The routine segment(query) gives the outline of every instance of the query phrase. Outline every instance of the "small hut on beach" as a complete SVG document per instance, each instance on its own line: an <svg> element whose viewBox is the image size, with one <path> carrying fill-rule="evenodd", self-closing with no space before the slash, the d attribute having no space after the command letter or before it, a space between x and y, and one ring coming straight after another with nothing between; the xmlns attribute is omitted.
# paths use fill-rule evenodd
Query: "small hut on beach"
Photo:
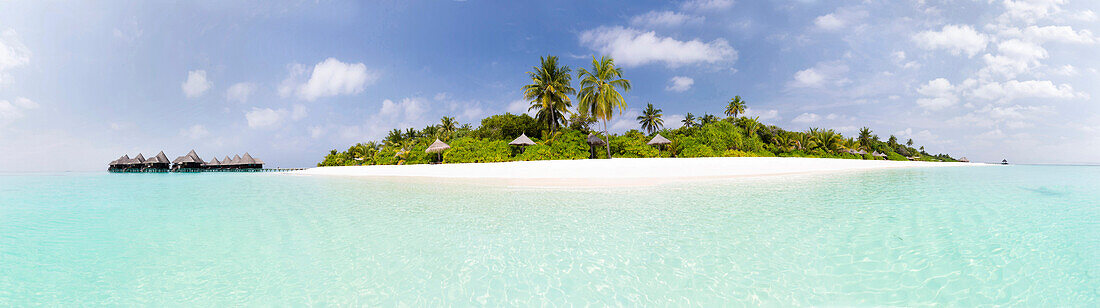
<svg viewBox="0 0 1100 308"><path fill-rule="evenodd" d="M528 137L523 133L518 137L516 139L509 143L509 145L519 146L520 148L520 154L524 151L526 146L535 145L536 143Z"/></svg>
<svg viewBox="0 0 1100 308"><path fill-rule="evenodd" d="M590 145L590 159L594 159L597 158L596 149L597 147L601 147L607 144L605 141L597 136L589 132L586 142Z"/></svg>
<svg viewBox="0 0 1100 308"><path fill-rule="evenodd" d="M659 154L661 150L663 150L665 146L672 143L669 139L666 138L659 134L656 134L648 143L647 141L647 145L654 145L658 146Z"/></svg>
<svg viewBox="0 0 1100 308"><path fill-rule="evenodd" d="M874 157L885 158L887 157L887 155L879 152L878 151L874 151L872 154Z"/></svg>
<svg viewBox="0 0 1100 308"><path fill-rule="evenodd" d="M968 163L970 162L967 157L962 157L958 159L958 162L963 162Z"/></svg>
<svg viewBox="0 0 1100 308"><path fill-rule="evenodd" d="M451 148L450 146L438 139L437 139L430 145L429 145L425 151L427 153L437 153L439 161L438 163L442 163L441 155L443 151Z"/></svg>

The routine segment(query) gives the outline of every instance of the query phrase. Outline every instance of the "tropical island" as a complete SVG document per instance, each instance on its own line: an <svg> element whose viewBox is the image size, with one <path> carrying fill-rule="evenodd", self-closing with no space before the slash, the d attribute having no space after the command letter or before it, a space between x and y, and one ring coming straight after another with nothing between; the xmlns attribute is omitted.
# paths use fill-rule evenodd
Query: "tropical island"
<svg viewBox="0 0 1100 308"><path fill-rule="evenodd" d="M748 103L738 95L725 103L724 117L705 113L699 116L687 112L679 128L665 128L662 110L649 103L636 119L640 127L621 134L609 134L608 123L628 107L622 95L631 89L631 82L623 77L623 70L609 57L593 58L590 68L581 68L576 73L580 89L574 88L572 68L559 64L556 56L546 56L528 74L531 82L523 87L524 99L530 102L529 110L536 115L504 113L485 117L476 128L471 123L460 124L452 117L443 117L439 123L421 128L393 129L383 140L358 143L344 151L332 150L317 166L349 166L473 163L621 158L786 157L939 162L966 162L965 158L956 159L946 154L929 154L922 147L916 148L913 140L900 141L892 134L884 141L869 128L863 127L855 137L846 137L832 129L810 128L805 131L790 131L760 122L759 117L744 117Z"/></svg>

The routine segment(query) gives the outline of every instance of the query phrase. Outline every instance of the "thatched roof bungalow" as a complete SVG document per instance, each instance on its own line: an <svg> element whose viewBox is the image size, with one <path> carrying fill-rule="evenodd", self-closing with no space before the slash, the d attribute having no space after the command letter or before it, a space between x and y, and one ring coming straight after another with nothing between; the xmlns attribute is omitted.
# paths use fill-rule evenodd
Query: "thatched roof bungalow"
<svg viewBox="0 0 1100 308"><path fill-rule="evenodd" d="M170 166L170 162L165 154L161 151L154 157L144 161L143 166L143 170L168 170Z"/></svg>

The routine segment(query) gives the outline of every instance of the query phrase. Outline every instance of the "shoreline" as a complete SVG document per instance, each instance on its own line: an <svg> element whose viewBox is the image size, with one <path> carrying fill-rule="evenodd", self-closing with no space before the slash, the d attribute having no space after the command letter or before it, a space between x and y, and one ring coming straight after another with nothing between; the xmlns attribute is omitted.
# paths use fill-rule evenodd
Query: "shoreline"
<svg viewBox="0 0 1100 308"><path fill-rule="evenodd" d="M981 163L927 162L783 157L709 157L705 158L632 158L531 161L426 165L393 165L318 167L284 173L294 175L307 175L422 179L479 180L500 181L510 185L611 185L652 184L679 181L821 173L832 173L886 169L932 167L989 166Z"/></svg>

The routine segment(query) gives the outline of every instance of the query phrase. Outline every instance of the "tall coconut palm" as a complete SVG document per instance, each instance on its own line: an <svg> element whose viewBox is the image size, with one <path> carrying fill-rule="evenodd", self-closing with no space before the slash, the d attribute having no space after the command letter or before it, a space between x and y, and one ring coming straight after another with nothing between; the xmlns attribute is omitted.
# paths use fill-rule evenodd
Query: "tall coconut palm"
<svg viewBox="0 0 1100 308"><path fill-rule="evenodd" d="M912 147L912 146L914 143L912 139L907 139L906 144L908 147Z"/></svg>
<svg viewBox="0 0 1100 308"><path fill-rule="evenodd" d="M660 109L655 109L651 103L648 103L646 108L641 116L636 117L636 118L643 129L647 131L647 133L652 134L658 130L663 127L662 110Z"/></svg>
<svg viewBox="0 0 1100 308"><path fill-rule="evenodd" d="M872 135L872 131L867 127L862 127L859 132L859 138L858 136L859 141L864 147L868 147L871 145Z"/></svg>
<svg viewBox="0 0 1100 308"><path fill-rule="evenodd" d="M713 123L718 122L719 120L717 116L705 113L701 118L700 122L702 126L704 126Z"/></svg>
<svg viewBox="0 0 1100 308"><path fill-rule="evenodd" d="M553 131L561 125L572 104L569 96L577 91L571 86L571 69L567 66L559 65L557 56L540 57L540 65L533 67L533 71L528 73L533 83L523 86L524 98L530 101L531 105L528 110L537 110L537 118L541 121L546 123L548 130Z"/></svg>
<svg viewBox="0 0 1100 308"><path fill-rule="evenodd" d="M690 128L696 125L697 125L695 116L691 113L686 113L683 120L681 120L683 127Z"/></svg>
<svg viewBox="0 0 1100 308"><path fill-rule="evenodd" d="M746 109L746 103L742 100L740 96L736 96L731 99L727 106L725 110L725 115L732 117L736 117L740 114L744 113Z"/></svg>
<svg viewBox="0 0 1100 308"><path fill-rule="evenodd" d="M439 125L440 132L444 135L449 135L457 130L458 124L454 117L448 117L444 116L441 120L440 127Z"/></svg>
<svg viewBox="0 0 1100 308"><path fill-rule="evenodd" d="M615 66L613 59L605 56L598 60L593 57L591 71L584 68L580 69L578 73L581 89L578 94L580 112L591 115L603 121L604 127L604 135L609 136L607 127L607 123L611 120L616 109L620 115L627 106L623 96L618 91L628 92L631 88L630 81L622 78L622 69ZM608 157L611 158L609 138L605 141Z"/></svg>

